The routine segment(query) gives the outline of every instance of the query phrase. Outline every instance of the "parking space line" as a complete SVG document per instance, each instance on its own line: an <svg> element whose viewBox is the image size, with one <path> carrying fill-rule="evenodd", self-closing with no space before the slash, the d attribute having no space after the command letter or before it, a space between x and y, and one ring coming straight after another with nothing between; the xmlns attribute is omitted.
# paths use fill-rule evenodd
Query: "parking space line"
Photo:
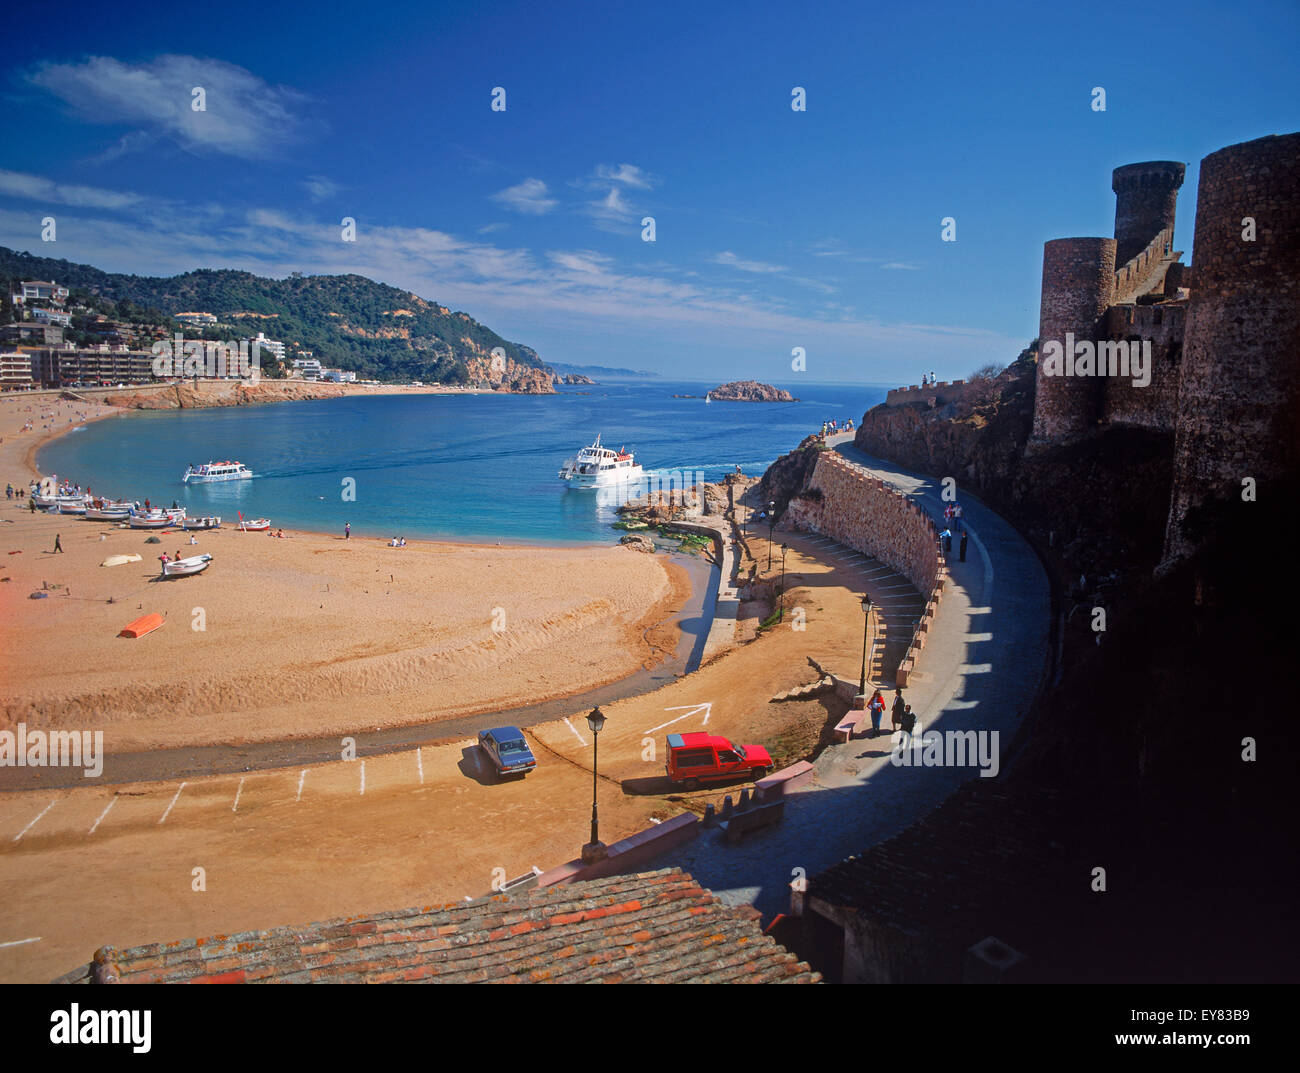
<svg viewBox="0 0 1300 1073"><path fill-rule="evenodd" d="M174 796L157 824L161 825L166 820L184 788L187 782L182 782L178 788Z"/></svg>
<svg viewBox="0 0 1300 1073"><path fill-rule="evenodd" d="M300 773L297 789L297 793L295 798L295 802L300 801L304 782L307 769L303 769Z"/></svg>
<svg viewBox="0 0 1300 1073"><path fill-rule="evenodd" d="M360 780L359 791L360 795L364 795L365 791L365 762L363 759L360 763Z"/></svg>
<svg viewBox="0 0 1300 1073"><path fill-rule="evenodd" d="M417 746L416 753L417 767L419 782L422 786L424 782L421 749L421 748Z"/></svg>
<svg viewBox="0 0 1300 1073"><path fill-rule="evenodd" d="M232 812L237 812L238 805L242 792L245 780L245 778L241 778L237 789L237 793L232 806Z"/></svg>
<svg viewBox="0 0 1300 1073"><path fill-rule="evenodd" d="M57 800L53 800L16 835L12 840L15 844L53 807Z"/></svg>
<svg viewBox="0 0 1300 1073"><path fill-rule="evenodd" d="M587 745L586 741L576 729L567 716L563 720L565 724L584 747Z"/></svg>
<svg viewBox="0 0 1300 1073"><path fill-rule="evenodd" d="M117 802L118 798L114 796L89 830L88 834L92 836L102 821Z"/></svg>
<svg viewBox="0 0 1300 1073"><path fill-rule="evenodd" d="M26 939L12 941L0 942L0 948L4 948L33 943L41 941L41 937L34 937Z"/></svg>

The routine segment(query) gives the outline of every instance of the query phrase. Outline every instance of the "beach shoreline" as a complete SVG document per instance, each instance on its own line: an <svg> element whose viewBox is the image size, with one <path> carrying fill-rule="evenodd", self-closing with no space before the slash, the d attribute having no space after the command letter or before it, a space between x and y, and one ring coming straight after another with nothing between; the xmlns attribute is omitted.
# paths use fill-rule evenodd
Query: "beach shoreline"
<svg viewBox="0 0 1300 1073"><path fill-rule="evenodd" d="M191 534L169 533L140 563L105 569L97 564L110 554L146 554L145 532L96 525L80 518L31 513L15 498L0 527L8 540L0 570L5 648L22 656L5 667L0 727L103 729L108 753L302 739L361 729L386 730L579 696L672 660L682 636L675 614L690 601L692 583L681 565L619 547L586 544L557 547L420 540L396 550L378 538L285 529L284 540L230 529ZM130 413L126 409L28 393L0 399L0 471L38 479L37 454L43 446L81 425ZM214 568L196 577L158 583L150 558L174 541L194 552L214 553ZM155 609L180 625L131 642L115 636L128 620ZM17 432L24 419L48 413L29 434ZM57 533L65 546L62 555L50 551ZM183 682L172 681L177 665L186 668ZM275 616L256 611L274 605Z"/></svg>

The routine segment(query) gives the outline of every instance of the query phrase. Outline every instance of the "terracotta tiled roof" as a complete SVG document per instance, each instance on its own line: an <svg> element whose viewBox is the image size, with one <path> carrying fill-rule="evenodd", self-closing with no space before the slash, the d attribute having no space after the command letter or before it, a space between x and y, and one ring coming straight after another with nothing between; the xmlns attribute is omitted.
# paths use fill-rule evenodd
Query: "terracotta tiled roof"
<svg viewBox="0 0 1300 1073"><path fill-rule="evenodd" d="M456 982L818 982L821 977L761 932L754 909L727 907L677 868L479 898L470 902L407 909L309 924L121 949L106 947L96 952L93 962L56 982Z"/></svg>

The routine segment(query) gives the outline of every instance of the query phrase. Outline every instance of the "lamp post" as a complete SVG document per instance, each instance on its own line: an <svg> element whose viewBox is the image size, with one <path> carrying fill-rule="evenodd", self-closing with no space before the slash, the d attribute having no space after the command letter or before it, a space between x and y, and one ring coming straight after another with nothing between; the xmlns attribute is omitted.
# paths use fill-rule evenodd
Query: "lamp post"
<svg viewBox="0 0 1300 1073"><path fill-rule="evenodd" d="M768 505L769 537L769 544L768 571L770 571L772 566L772 543L775 520L774 515L775 505L775 501L770 501Z"/></svg>
<svg viewBox="0 0 1300 1073"><path fill-rule="evenodd" d="M784 542L781 546L782 551L781 570L781 580L778 599L779 621L783 621L783 606L784 582L786 555L788 551L788 545Z"/></svg>
<svg viewBox="0 0 1300 1073"><path fill-rule="evenodd" d="M583 863L589 864L605 858L607 849L598 839L597 785L598 737L607 719L597 706L587 717L587 723L593 735L593 788L590 843L583 846L581 856Z"/></svg>
<svg viewBox="0 0 1300 1073"><path fill-rule="evenodd" d="M867 674L867 648L869 621L872 604L870 597L864 594L861 601L861 605L864 613L864 637L861 673L860 692L864 699L865 705L865 690Z"/></svg>

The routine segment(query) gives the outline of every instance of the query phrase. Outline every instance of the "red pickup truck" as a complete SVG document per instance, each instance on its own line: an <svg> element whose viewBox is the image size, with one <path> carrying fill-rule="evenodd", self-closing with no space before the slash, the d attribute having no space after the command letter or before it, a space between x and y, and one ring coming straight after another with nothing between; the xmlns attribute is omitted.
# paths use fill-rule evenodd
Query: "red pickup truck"
<svg viewBox="0 0 1300 1073"><path fill-rule="evenodd" d="M682 784L686 790L694 790L703 782L745 778L762 779L772 770L772 760L766 749L756 744L735 745L726 738L701 732L682 734L671 734L667 736L668 753L666 767L668 778L673 784Z"/></svg>

